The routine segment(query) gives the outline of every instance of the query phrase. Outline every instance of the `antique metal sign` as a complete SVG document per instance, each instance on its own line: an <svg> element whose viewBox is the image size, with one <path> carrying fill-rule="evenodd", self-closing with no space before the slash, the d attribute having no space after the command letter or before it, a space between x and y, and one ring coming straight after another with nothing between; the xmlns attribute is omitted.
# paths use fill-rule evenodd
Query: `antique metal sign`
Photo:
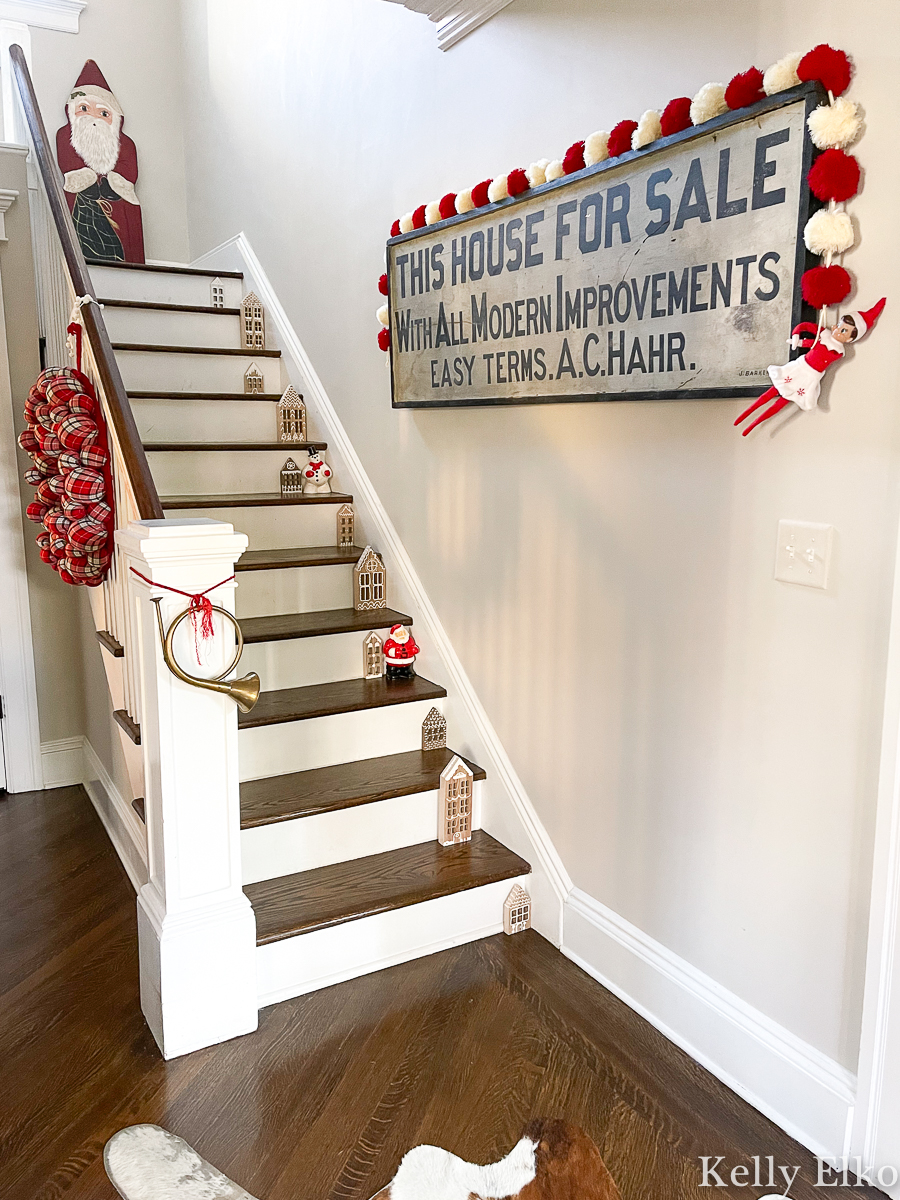
<svg viewBox="0 0 900 1200"><path fill-rule="evenodd" d="M589 400L737 397L756 393L768 384L767 365L787 361L790 330L801 317L799 281L806 260L801 231L807 218L810 147L804 120L817 99L810 84L531 191L522 196L389 240L388 265L393 403L397 408Z"/></svg>

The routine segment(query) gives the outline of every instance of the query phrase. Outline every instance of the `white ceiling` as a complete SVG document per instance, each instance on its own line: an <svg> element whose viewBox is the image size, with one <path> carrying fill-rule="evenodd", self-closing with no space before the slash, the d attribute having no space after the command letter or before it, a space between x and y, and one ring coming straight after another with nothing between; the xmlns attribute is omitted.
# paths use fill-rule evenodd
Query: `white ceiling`
<svg viewBox="0 0 900 1200"><path fill-rule="evenodd" d="M388 0L394 3L402 3L408 9L427 15L431 21L437 25L438 45L443 50L447 50L512 2L512 0Z"/></svg>

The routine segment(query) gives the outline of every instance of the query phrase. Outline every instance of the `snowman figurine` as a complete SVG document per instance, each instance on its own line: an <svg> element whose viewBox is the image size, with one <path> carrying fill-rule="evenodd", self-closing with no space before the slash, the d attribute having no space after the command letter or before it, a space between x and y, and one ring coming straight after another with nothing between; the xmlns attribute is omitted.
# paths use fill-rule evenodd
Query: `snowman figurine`
<svg viewBox="0 0 900 1200"><path fill-rule="evenodd" d="M303 470L302 489L303 494L321 495L331 493L331 482L332 470L323 460L319 451L308 450L308 462Z"/></svg>
<svg viewBox="0 0 900 1200"><path fill-rule="evenodd" d="M412 635L411 631L401 624L395 624L391 629L383 647L387 679L412 679L415 675L415 658L419 652L419 648Z"/></svg>

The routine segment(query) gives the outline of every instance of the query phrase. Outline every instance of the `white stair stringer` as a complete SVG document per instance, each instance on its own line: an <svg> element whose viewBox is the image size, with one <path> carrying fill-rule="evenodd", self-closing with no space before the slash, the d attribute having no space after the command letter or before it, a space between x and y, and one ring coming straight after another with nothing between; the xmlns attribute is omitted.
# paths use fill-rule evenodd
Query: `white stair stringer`
<svg viewBox="0 0 900 1200"><path fill-rule="evenodd" d="M445 896L272 942L257 948L257 975L260 1008L265 1006L414 959L502 932L502 910L504 901L516 882L529 890L532 876L524 875L516 879L505 879Z"/></svg>

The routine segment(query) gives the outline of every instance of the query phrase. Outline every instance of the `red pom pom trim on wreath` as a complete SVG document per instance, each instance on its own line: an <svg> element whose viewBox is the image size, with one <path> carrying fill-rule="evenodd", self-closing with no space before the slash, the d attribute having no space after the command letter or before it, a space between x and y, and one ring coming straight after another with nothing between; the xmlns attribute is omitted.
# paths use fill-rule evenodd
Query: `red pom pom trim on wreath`
<svg viewBox="0 0 900 1200"><path fill-rule="evenodd" d="M860 179L860 164L854 156L836 148L829 148L819 155L808 172L808 184L814 195L824 201L834 200L839 202L847 200L854 196L858 191Z"/></svg>
<svg viewBox="0 0 900 1200"><path fill-rule="evenodd" d="M800 61L797 68L798 78L802 81L817 80L836 97L842 94L849 85L852 73L852 66L848 56L843 50L837 50L826 44L820 44L807 53Z"/></svg>
<svg viewBox="0 0 900 1200"><path fill-rule="evenodd" d="M607 149L609 157L616 157L632 149L632 135L638 127L638 123L632 120L623 120L616 124L610 132Z"/></svg>
<svg viewBox="0 0 900 1200"><path fill-rule="evenodd" d="M765 94L763 87L763 73L757 68L753 67L745 72L735 75L728 85L725 92L725 101L729 109L733 110L748 106L764 98Z"/></svg>
<svg viewBox="0 0 900 1200"><path fill-rule="evenodd" d="M565 154L563 161L563 170L566 175L571 174L585 168L584 153L585 142L582 140L569 147Z"/></svg>
<svg viewBox="0 0 900 1200"><path fill-rule="evenodd" d="M801 281L801 289L803 297L813 308L817 309L839 305L849 294L852 286L850 274L840 265L834 264L830 266L821 266L809 269L803 275Z"/></svg>

